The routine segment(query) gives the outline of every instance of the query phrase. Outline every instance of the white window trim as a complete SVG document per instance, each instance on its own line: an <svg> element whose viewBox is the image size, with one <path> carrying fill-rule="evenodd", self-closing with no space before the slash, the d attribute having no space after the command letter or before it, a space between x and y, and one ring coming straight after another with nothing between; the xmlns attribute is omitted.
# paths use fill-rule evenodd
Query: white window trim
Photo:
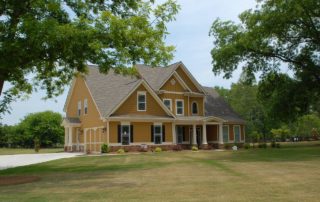
<svg viewBox="0 0 320 202"><path fill-rule="evenodd" d="M199 113L199 106L197 101L193 101L191 104L191 109L192 115L198 115ZM193 104L195 103L197 107L197 113L193 113Z"/></svg>
<svg viewBox="0 0 320 202"><path fill-rule="evenodd" d="M170 101L170 106L169 110L172 110L172 99L165 98L164 100L163 98L163 103L166 101Z"/></svg>
<svg viewBox="0 0 320 202"><path fill-rule="evenodd" d="M147 107L147 100L146 91L138 91L137 94L137 111L146 111ZM144 95L145 97L145 109L143 110L139 110L139 95Z"/></svg>
<svg viewBox="0 0 320 202"><path fill-rule="evenodd" d="M81 116L82 106L81 100L78 101L77 111L77 115L80 116ZM80 109L80 114L79 112Z"/></svg>
<svg viewBox="0 0 320 202"><path fill-rule="evenodd" d="M87 115L88 113L88 100L86 97L84 100L84 115Z"/></svg>
<svg viewBox="0 0 320 202"><path fill-rule="evenodd" d="M227 127L228 128L228 136L227 137L228 137L227 143L229 143L230 140L230 137L229 136L230 136L230 133L229 133L230 131L229 125L223 125L222 130L223 130L224 127ZM224 137L224 134L223 134L223 137ZM224 141L224 138L223 138L223 141ZM223 131L222 132L223 132Z"/></svg>
<svg viewBox="0 0 320 202"><path fill-rule="evenodd" d="M239 127L239 133L240 139L239 137L239 142L242 142L241 135L241 126L239 125L233 125L233 132L234 138L234 142L236 142L235 131L235 127Z"/></svg>
<svg viewBox="0 0 320 202"><path fill-rule="evenodd" d="M175 111L176 113L175 114L180 116L184 116L184 100L182 99L176 99L175 102ZM182 103L182 114L178 114L177 111L178 113L178 109L177 104L180 100Z"/></svg>
<svg viewBox="0 0 320 202"><path fill-rule="evenodd" d="M155 145L159 145L163 144L163 140L162 142L163 138L163 134L162 123L154 123L153 126L153 140L154 138L153 142ZM155 127L160 127L160 141L161 143L160 144L156 144L155 142L155 138L156 134L155 131Z"/></svg>

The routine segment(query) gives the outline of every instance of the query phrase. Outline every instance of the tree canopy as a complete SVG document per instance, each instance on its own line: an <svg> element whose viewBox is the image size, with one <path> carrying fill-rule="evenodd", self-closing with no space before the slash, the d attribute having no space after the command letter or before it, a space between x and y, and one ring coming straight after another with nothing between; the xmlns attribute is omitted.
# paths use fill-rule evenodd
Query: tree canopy
<svg viewBox="0 0 320 202"><path fill-rule="evenodd" d="M2 94L2 99L0 103L0 112L6 111L9 102L25 93L29 94L36 89L44 89L47 93L47 98L51 98L62 93L65 85L69 83L76 72L86 73L86 63L98 64L101 72L106 72L112 67L118 72L126 72L127 68L138 62L154 65L165 64L173 58L174 46L167 46L164 42L164 38L167 34L166 23L173 20L178 11L179 7L174 0L168 0L161 4L155 4L154 0L147 1L139 0L90 0L86 1L64 0L60 1L54 0L28 0L24 1L18 0L0 0L0 95L4 81L11 83L12 88Z"/></svg>
<svg viewBox="0 0 320 202"><path fill-rule="evenodd" d="M62 118L61 114L55 112L49 111L40 112L29 114L23 118L19 124L12 126L2 126L0 123L0 147L23 147L28 148L33 147L35 139L39 140L40 146L43 147L49 147L62 146L64 142L64 128L61 126Z"/></svg>
<svg viewBox="0 0 320 202"><path fill-rule="evenodd" d="M257 72L261 72L261 79L259 85L259 98L269 104L268 111L280 120L290 119L294 119L303 114L309 113L310 111L317 110L320 102L320 1L316 0L282 1L283 0L259 0L256 8L245 11L239 15L240 21L240 25L230 21L223 21L219 19L214 21L210 30L210 34L214 39L214 46L211 52L212 58L213 72L216 74L224 73L224 78L230 78L234 70L241 66L246 73L247 78L253 78ZM293 76L289 76L286 71L281 73L281 67L287 67L287 72L292 72Z"/></svg>

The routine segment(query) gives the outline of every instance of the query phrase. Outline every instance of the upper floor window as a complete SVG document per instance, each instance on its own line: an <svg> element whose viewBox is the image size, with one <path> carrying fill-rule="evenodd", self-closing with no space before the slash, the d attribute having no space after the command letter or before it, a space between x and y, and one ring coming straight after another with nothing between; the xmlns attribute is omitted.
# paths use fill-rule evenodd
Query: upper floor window
<svg viewBox="0 0 320 202"><path fill-rule="evenodd" d="M86 99L84 99L84 114L87 114L88 112L88 100Z"/></svg>
<svg viewBox="0 0 320 202"><path fill-rule="evenodd" d="M198 106L197 102L192 102L192 114L194 115L198 114Z"/></svg>
<svg viewBox="0 0 320 202"><path fill-rule="evenodd" d="M176 100L176 115L183 115L184 113L184 101L182 100Z"/></svg>
<svg viewBox="0 0 320 202"><path fill-rule="evenodd" d="M78 106L77 113L79 117L81 114L81 101L78 101Z"/></svg>
<svg viewBox="0 0 320 202"><path fill-rule="evenodd" d="M172 100L170 99L164 99L163 102L166 107L170 110L172 109Z"/></svg>
<svg viewBox="0 0 320 202"><path fill-rule="evenodd" d="M139 91L137 94L137 110L140 111L146 111L146 92L143 91Z"/></svg>

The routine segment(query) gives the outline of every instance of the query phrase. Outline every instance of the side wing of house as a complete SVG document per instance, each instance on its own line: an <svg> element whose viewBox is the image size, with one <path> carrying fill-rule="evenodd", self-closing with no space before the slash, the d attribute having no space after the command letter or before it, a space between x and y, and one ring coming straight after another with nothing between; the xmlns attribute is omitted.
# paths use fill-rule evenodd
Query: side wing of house
<svg viewBox="0 0 320 202"><path fill-rule="evenodd" d="M105 141L107 137L106 136L102 129L104 128L105 124L102 119L100 113L90 92L90 90L86 84L85 78L81 76L77 76L74 80L69 93L65 106L66 118L63 124L65 128L65 147L67 151L85 151L87 147L96 147L95 150L100 151L101 143ZM74 120L77 124L71 123L70 120Z"/></svg>

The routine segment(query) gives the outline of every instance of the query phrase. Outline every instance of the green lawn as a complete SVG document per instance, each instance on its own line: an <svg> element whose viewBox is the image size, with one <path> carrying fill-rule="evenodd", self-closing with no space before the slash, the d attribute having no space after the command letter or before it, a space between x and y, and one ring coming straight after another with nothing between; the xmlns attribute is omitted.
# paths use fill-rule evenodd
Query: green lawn
<svg viewBox="0 0 320 202"><path fill-rule="evenodd" d="M36 153L34 149L17 148L0 148L0 155L4 155L19 154L34 154ZM39 153L52 153L63 152L63 148L48 148L46 149L41 149L40 148Z"/></svg>
<svg viewBox="0 0 320 202"><path fill-rule="evenodd" d="M118 155L114 156L80 157L58 160L40 164L9 169L0 171L0 176L39 176L40 180L33 183L7 186L0 186L0 201L129 201L257 201L318 201L320 197L320 146L314 145L310 146L289 147L277 149L256 149L236 151L210 151L190 152L192 151L133 154Z"/></svg>

